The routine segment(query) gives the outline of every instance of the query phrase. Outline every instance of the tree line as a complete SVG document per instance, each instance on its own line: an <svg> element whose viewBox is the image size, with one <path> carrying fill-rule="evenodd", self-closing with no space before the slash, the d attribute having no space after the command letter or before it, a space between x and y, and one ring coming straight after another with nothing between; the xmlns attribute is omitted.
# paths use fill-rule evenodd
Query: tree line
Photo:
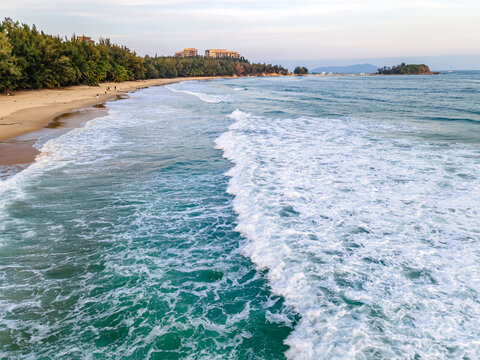
<svg viewBox="0 0 480 360"><path fill-rule="evenodd" d="M294 74L299 75L304 75L309 73L308 69L305 67L297 66L294 70Z"/></svg>
<svg viewBox="0 0 480 360"><path fill-rule="evenodd" d="M221 58L210 58L201 56L180 58L172 57L151 57L147 55L143 58L145 70L145 78L149 79L156 78L188 77L195 76L240 76L270 74L274 74L288 75L288 70L278 65L251 63L247 60L243 58L239 59Z"/></svg>
<svg viewBox="0 0 480 360"><path fill-rule="evenodd" d="M428 66L424 64L411 64L401 63L401 64L391 67L384 66L384 67L378 69L378 74L390 75L395 74L403 75L408 74L418 74L429 73L431 72Z"/></svg>
<svg viewBox="0 0 480 360"><path fill-rule="evenodd" d="M31 26L6 18L0 25L0 93L7 90L51 88L74 85L97 85L101 82L110 81L118 82L144 79L201 76L259 75L265 73L288 74L287 70L281 66L266 64L251 64L247 59L218 59L202 57L186 58L139 56L127 47L114 44L108 39L100 39L95 45L77 38L74 34L71 38L50 35L38 30L35 25Z"/></svg>

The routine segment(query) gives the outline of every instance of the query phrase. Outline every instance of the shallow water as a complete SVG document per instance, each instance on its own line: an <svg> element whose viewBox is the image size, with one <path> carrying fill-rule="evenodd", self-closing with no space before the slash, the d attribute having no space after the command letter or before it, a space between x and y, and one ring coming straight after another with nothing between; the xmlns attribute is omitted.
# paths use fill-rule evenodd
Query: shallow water
<svg viewBox="0 0 480 360"><path fill-rule="evenodd" d="M453 73L436 76L257 78L190 82L142 90L127 100L108 104L109 114L42 145L42 155L27 170L0 182L0 357L33 358L283 359L474 359L480 357L480 214L480 73Z"/></svg>

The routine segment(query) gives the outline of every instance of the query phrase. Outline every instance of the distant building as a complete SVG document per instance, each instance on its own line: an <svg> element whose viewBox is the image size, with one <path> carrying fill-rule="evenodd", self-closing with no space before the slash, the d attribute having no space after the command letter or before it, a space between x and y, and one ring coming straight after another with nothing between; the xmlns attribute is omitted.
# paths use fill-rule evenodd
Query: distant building
<svg viewBox="0 0 480 360"><path fill-rule="evenodd" d="M198 52L197 49L193 48L185 48L184 50L176 52L175 53L174 57L194 57L198 56Z"/></svg>
<svg viewBox="0 0 480 360"><path fill-rule="evenodd" d="M91 39L91 37L82 36L78 36L77 39L77 40L86 42L90 44L95 44L95 41Z"/></svg>
<svg viewBox="0 0 480 360"><path fill-rule="evenodd" d="M238 52L226 50L227 49L208 49L204 52L206 57L217 58L233 58L237 59L241 58L241 56Z"/></svg>

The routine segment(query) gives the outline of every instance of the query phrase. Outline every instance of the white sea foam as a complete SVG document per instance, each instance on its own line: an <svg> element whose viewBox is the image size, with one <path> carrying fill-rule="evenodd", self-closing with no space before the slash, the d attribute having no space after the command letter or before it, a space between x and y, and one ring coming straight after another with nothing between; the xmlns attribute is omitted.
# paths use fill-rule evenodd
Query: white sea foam
<svg viewBox="0 0 480 360"><path fill-rule="evenodd" d="M186 147L184 142L192 130L188 127L177 127L178 119L185 115L191 122L191 111L161 107L154 96L146 96L136 93L134 106L128 101L114 103L109 116L93 120L85 126L45 143L35 165L2 184L0 203L9 205L7 211L0 211L0 241L6 239L11 245L5 249L20 256L1 256L0 277L2 292L0 300L0 331L7 334L7 344L1 344L0 353L6 348L5 358L92 358L106 352L115 358L146 357L147 351L157 358L163 335L181 337L181 347L176 350L182 359L238 358L248 339L264 336L254 332L259 312L268 312L266 327L291 323L278 303L279 299L268 292L261 277L244 258L234 251L238 234L233 229L229 198L215 182L224 185L224 178L213 165L211 176L185 176L181 165L164 171L158 166L150 166L152 159L172 154L184 160ZM196 152L205 139L203 133L187 142ZM8 344L25 344L20 351ZM167 94L164 88L141 93L160 91ZM197 118L202 127L206 122ZM214 157L218 154L208 148Z"/></svg>
<svg viewBox="0 0 480 360"><path fill-rule="evenodd" d="M20 193L25 180L29 182L33 176L40 175L45 171L63 167L72 163L78 166L106 159L110 156L109 149L119 144L128 145L126 141L116 134L117 130L135 129L138 125L139 121L136 114L123 110L129 108L128 100L115 104L116 110L110 110L108 115L90 120L82 127L74 129L59 137L48 140L39 147L40 154L35 158L35 162L24 170L13 175L0 182L0 207L7 201L2 201L2 194L6 191ZM159 105L148 111L154 111L160 116L170 113L175 110L165 106ZM141 120L144 126L155 124L159 122L156 117L149 117ZM142 97L136 93L137 101L141 101Z"/></svg>
<svg viewBox="0 0 480 360"><path fill-rule="evenodd" d="M235 122L216 141L217 147L236 165L226 174L231 177L227 191L235 196L233 206L238 215L238 229L247 239L242 251L261 268L269 269L268 277L273 291L284 296L287 302L303 317L286 342L290 347L286 355L291 359L435 358L479 357L480 278L478 274L480 246L480 154L474 149L452 145L436 145L389 137L393 127L383 127L378 123L353 119L326 119L316 118L270 119L235 110L230 116Z"/></svg>
<svg viewBox="0 0 480 360"><path fill-rule="evenodd" d="M172 86L167 86L168 89L173 92L178 93L183 93L194 96L207 103L214 103L229 102L230 100L230 96L226 95L207 94L202 92L187 90L178 89Z"/></svg>

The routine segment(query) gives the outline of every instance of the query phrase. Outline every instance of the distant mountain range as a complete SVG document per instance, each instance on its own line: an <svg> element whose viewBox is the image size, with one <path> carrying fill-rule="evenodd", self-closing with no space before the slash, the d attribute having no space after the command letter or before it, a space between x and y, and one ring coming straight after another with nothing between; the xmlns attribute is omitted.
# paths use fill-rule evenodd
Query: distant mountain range
<svg viewBox="0 0 480 360"><path fill-rule="evenodd" d="M320 73L324 72L328 74L328 73L349 74L354 74L367 73L365 74L375 73L378 71L378 67L370 64L354 64L356 65L342 66L332 66L320 67L310 70L310 72L315 73Z"/></svg>

